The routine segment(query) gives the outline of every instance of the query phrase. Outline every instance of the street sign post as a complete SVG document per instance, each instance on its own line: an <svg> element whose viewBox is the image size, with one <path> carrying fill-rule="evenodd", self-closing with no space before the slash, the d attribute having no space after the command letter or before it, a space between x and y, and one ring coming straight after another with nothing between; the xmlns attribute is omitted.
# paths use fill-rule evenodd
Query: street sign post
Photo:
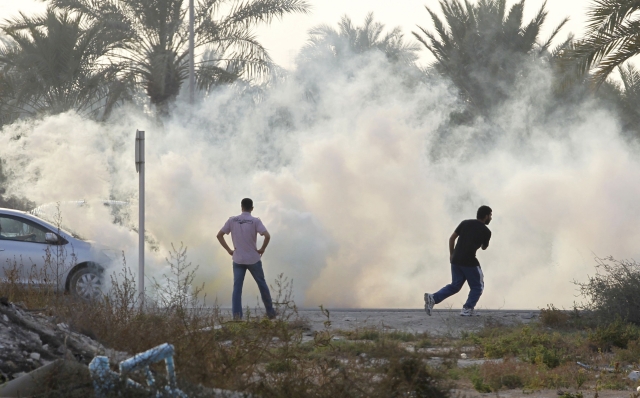
<svg viewBox="0 0 640 398"><path fill-rule="evenodd" d="M195 82L194 59L194 0L190 0L189 3L189 102L193 105L195 98Z"/></svg>
<svg viewBox="0 0 640 398"><path fill-rule="evenodd" d="M135 156L136 170L139 175L139 256L138 289L138 293L141 300L144 300L144 248L145 226L145 132L143 131L136 130L135 151Z"/></svg>

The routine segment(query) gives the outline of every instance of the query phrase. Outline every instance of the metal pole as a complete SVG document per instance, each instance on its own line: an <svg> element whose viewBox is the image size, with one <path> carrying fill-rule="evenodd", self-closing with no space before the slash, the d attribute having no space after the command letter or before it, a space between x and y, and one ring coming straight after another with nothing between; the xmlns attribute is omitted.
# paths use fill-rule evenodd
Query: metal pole
<svg viewBox="0 0 640 398"><path fill-rule="evenodd" d="M139 255L138 292L142 304L144 297L144 249L145 227L145 132L136 130L136 168L139 173Z"/></svg>
<svg viewBox="0 0 640 398"><path fill-rule="evenodd" d="M195 77L194 54L194 0L189 0L189 100L192 105L195 100Z"/></svg>

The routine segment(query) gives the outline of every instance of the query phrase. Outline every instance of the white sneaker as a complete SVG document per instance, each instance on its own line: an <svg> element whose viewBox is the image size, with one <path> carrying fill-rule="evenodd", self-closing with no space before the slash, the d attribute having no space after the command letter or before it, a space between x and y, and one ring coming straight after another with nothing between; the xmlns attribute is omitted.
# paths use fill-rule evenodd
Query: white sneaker
<svg viewBox="0 0 640 398"><path fill-rule="evenodd" d="M427 314L427 315L431 316L431 313L433 308L435 304L435 301L432 294L426 293L424 295L424 299L425 305L424 307Z"/></svg>
<svg viewBox="0 0 640 398"><path fill-rule="evenodd" d="M480 314L475 313L474 309L470 309L464 308L461 311L460 316L477 316Z"/></svg>

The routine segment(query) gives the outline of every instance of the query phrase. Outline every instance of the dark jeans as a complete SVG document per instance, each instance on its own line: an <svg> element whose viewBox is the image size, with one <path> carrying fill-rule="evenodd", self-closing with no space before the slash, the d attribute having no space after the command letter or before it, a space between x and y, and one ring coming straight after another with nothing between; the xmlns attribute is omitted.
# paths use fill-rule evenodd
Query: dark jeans
<svg viewBox="0 0 640 398"><path fill-rule="evenodd" d="M242 318L242 292L245 275L247 270L250 272L257 284L268 316L275 316L275 311L273 308L272 301L268 285L267 285L262 267L262 262L258 261L256 264L249 265L233 263L234 285L232 297L232 311L234 318Z"/></svg>
<svg viewBox="0 0 640 398"><path fill-rule="evenodd" d="M474 309L484 289L484 283L482 269L478 266L459 266L451 263L452 282L438 291L433 296L436 304L457 293L460 291L466 281L471 289L467 300L463 308Z"/></svg>

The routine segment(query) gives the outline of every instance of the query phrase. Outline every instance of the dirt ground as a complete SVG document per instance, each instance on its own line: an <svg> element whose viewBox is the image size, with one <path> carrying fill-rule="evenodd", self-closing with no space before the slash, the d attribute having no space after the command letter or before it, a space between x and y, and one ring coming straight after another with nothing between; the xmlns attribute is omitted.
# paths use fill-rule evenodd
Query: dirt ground
<svg viewBox="0 0 640 398"><path fill-rule="evenodd" d="M394 330L417 333L425 332L432 336L457 337L464 331L470 332L479 330L488 325L508 325L525 324L537 321L540 310L478 310L479 316L469 317L463 317L459 315L459 310L436 309L431 316L427 316L423 309L329 309L330 330L354 330L359 328L376 327L383 327L390 331ZM559 398L558 390L525 391L521 390L511 390L482 394L470 387L454 391L453 397L460 398L492 397L513 398L519 397L534 398ZM319 310L311 309L299 310L300 315L308 319L311 327L311 332L325 329L325 322L328 318ZM630 398L632 391L607 391L598 391L598 398ZM596 396L594 391L582 391L583 397L588 398ZM572 389L569 393L576 394Z"/></svg>
<svg viewBox="0 0 640 398"><path fill-rule="evenodd" d="M516 390L501 391L496 393L491 393L481 394L474 390L456 390L452 396L456 398L476 398L480 397L513 398L527 397L528 398L558 398L560 394L555 390L528 391ZM597 398L629 398L632 393L631 391L598 391ZM595 397L595 391L581 391L584 398L590 398ZM575 394L575 391L569 391L570 393Z"/></svg>
<svg viewBox="0 0 640 398"><path fill-rule="evenodd" d="M488 325L513 325L535 321L539 315L539 310L478 310L479 316L463 317L459 315L460 310L453 310L441 309L433 310L432 316L427 316L423 309L329 309L330 328L336 330L353 330L357 328L382 327L386 329L418 333L427 333L433 336L459 337L463 331L471 332L479 330ZM313 331L324 330L327 318L320 310L306 309L299 311L300 315L308 319Z"/></svg>

